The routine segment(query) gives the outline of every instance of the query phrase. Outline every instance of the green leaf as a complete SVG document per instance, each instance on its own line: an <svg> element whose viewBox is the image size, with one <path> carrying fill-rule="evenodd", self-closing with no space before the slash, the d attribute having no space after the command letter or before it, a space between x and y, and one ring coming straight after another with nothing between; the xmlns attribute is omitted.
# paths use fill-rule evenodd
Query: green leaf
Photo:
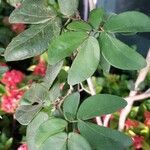
<svg viewBox="0 0 150 150"><path fill-rule="evenodd" d="M66 127L67 126L67 122L65 120L56 118L55 118L48 120L40 125L39 129L37 131L35 138L35 140L37 147L41 147L46 140L50 137L58 133L63 131Z"/></svg>
<svg viewBox="0 0 150 150"><path fill-rule="evenodd" d="M71 54L73 51L77 49L82 42L86 39L88 35L86 33L82 32L68 32L64 33L60 36L52 41L49 47L48 52L48 60L49 64L54 64L58 62Z"/></svg>
<svg viewBox="0 0 150 150"><path fill-rule="evenodd" d="M96 94L98 95L92 96L88 98L83 102L79 108L77 115L77 118L83 120L85 120L93 118L97 116L103 115L106 114L110 114L125 107L127 103L126 102L123 98L117 96L106 94Z"/></svg>
<svg viewBox="0 0 150 150"><path fill-rule="evenodd" d="M53 37L59 34L60 30L60 19L58 18L54 20L52 20L43 24L37 25L35 25L23 32L13 39L6 49L5 53L4 54L6 61L14 61L21 60L35 56L40 54L44 52L47 48L49 43Z"/></svg>
<svg viewBox="0 0 150 150"><path fill-rule="evenodd" d="M78 49L79 49L79 52L76 57L72 65L70 70L69 71L68 78L68 82L70 85L74 85L81 82L85 80L91 76L93 75L93 74L96 70L98 66L100 57L100 50L98 41L93 37L92 36L88 36L90 37L85 41L84 42Z"/></svg>
<svg viewBox="0 0 150 150"><path fill-rule="evenodd" d="M77 10L78 6L78 2L79 4L78 0L58 0L58 5L59 3L60 10L63 15L70 16L74 15Z"/></svg>
<svg viewBox="0 0 150 150"><path fill-rule="evenodd" d="M113 33L118 32L149 32L150 30L150 18L144 14L139 12L133 11L127 11L129 12L120 13L122 14L112 16L105 24L104 26L104 30L108 31L109 32L115 32Z"/></svg>
<svg viewBox="0 0 150 150"><path fill-rule="evenodd" d="M96 8L98 9L93 9L90 13L88 21L95 29L99 29L100 25L103 20L104 14L104 10L100 8Z"/></svg>
<svg viewBox="0 0 150 150"><path fill-rule="evenodd" d="M86 139L79 134L75 133L71 132L73 133L69 133L68 138L68 145L67 143L68 146L68 150L92 150L92 149Z"/></svg>
<svg viewBox="0 0 150 150"><path fill-rule="evenodd" d="M22 98L21 103L23 105L25 105L27 103L28 105L36 103L43 103L43 101L47 100L49 96L49 92L48 89L46 89L42 84L38 84L38 83L36 84L32 84L31 88L25 92L25 93Z"/></svg>
<svg viewBox="0 0 150 150"><path fill-rule="evenodd" d="M48 138L43 144L40 148L39 150L49 150L47 149L54 150L66 150L67 148L67 141L66 143L67 139L67 134L63 132L61 133L59 133Z"/></svg>
<svg viewBox="0 0 150 150"><path fill-rule="evenodd" d="M4 74L5 72L9 70L10 69L6 66L0 66L0 75Z"/></svg>
<svg viewBox="0 0 150 150"><path fill-rule="evenodd" d="M110 67L110 65L107 60L106 60L102 54L101 53L100 62L100 66L103 71L105 72L103 73L109 73L111 65Z"/></svg>
<svg viewBox="0 0 150 150"><path fill-rule="evenodd" d="M80 95L77 91L76 93L74 93L68 96L65 100L63 104L63 110L65 118L70 121L74 121L76 119L76 115L78 107L80 100Z"/></svg>
<svg viewBox="0 0 150 150"><path fill-rule="evenodd" d="M38 104L36 105L21 105L16 111L15 115L16 119L20 124L24 125L28 125L38 113L42 108L42 104Z"/></svg>
<svg viewBox="0 0 150 150"><path fill-rule="evenodd" d="M0 48L0 56L5 50L5 49L1 47Z"/></svg>
<svg viewBox="0 0 150 150"><path fill-rule="evenodd" d="M60 84L56 82L57 83L53 85L50 90L49 94L49 98L51 102L54 102L57 98L61 96L61 93Z"/></svg>
<svg viewBox="0 0 150 150"><path fill-rule="evenodd" d="M63 65L63 61L62 61L60 62L59 62L51 66L52 65L48 65L46 73L46 75L43 80L44 83L42 84L45 86L49 89L52 85L57 76L61 69Z"/></svg>
<svg viewBox="0 0 150 150"><path fill-rule="evenodd" d="M125 44L115 38L104 32L100 34L100 44L102 53L105 59L113 66L120 69L129 70L139 70L145 67L146 66L146 62L144 58L134 50Z"/></svg>
<svg viewBox="0 0 150 150"><path fill-rule="evenodd" d="M16 4L22 2L24 0L6 0L7 2L8 3L13 6L16 7Z"/></svg>
<svg viewBox="0 0 150 150"><path fill-rule="evenodd" d="M70 23L67 27L67 29L77 31L88 31L92 30L92 27L87 23L83 21L74 21Z"/></svg>
<svg viewBox="0 0 150 150"><path fill-rule="evenodd" d="M90 123L86 123L82 121L79 121L78 126L80 132L82 136L86 138L87 140L91 145L93 149L100 150L122 150L127 148L132 145L132 140L127 136L125 134L115 130L108 128L107 128Z"/></svg>
<svg viewBox="0 0 150 150"><path fill-rule="evenodd" d="M48 8L45 6L44 5L44 1L42 0L27 0L23 1L23 2L20 7L14 10L11 14L9 18L9 22L12 23L20 23L31 24L35 24L44 23L54 18L55 16L56 18L56 14L52 8Z"/></svg>
<svg viewBox="0 0 150 150"><path fill-rule="evenodd" d="M37 148L35 144L35 136L37 132L37 131L41 124L47 120L48 120L48 114L44 112L39 112L37 115L31 122L27 127L27 132L26 136L28 148L30 150L37 150Z"/></svg>

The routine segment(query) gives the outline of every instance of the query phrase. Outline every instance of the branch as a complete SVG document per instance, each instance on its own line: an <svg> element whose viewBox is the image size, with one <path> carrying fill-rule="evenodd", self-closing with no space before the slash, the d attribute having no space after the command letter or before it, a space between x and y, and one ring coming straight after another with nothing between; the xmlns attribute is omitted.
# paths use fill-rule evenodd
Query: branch
<svg viewBox="0 0 150 150"><path fill-rule="evenodd" d="M96 8L96 6L97 0L89 0L89 5L90 11Z"/></svg>
<svg viewBox="0 0 150 150"><path fill-rule="evenodd" d="M150 92L149 92L150 90L149 90L142 94L138 95L137 94L139 89L138 88L141 82L142 83L144 81L150 69L150 49L149 49L146 60L147 62L147 66L139 72L139 74L135 83L135 87L133 91L130 91L129 97L125 98L125 99L127 102L128 103L126 107L121 111L119 121L119 125L118 130L121 131L124 129L126 119L131 110L133 105L135 101L137 101L148 98L150 97Z"/></svg>

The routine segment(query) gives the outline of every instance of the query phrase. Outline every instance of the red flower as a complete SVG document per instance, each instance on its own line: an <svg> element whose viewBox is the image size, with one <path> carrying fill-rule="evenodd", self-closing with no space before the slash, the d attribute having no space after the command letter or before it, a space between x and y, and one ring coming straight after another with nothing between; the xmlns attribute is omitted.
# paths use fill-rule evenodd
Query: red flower
<svg viewBox="0 0 150 150"><path fill-rule="evenodd" d="M21 144L23 145L19 146L17 150L28 150L28 148L27 144Z"/></svg>
<svg viewBox="0 0 150 150"><path fill-rule="evenodd" d="M7 113L14 113L16 109L18 106L19 101L23 95L24 93L24 91L18 90L10 90L6 96L6 94L2 96L1 101L1 110Z"/></svg>
<svg viewBox="0 0 150 150"><path fill-rule="evenodd" d="M129 119L127 119L125 123L125 128L127 129L137 127L139 124L137 121Z"/></svg>
<svg viewBox="0 0 150 150"><path fill-rule="evenodd" d="M144 111L144 115L145 119L144 124L149 127L150 127L150 112L146 111L145 113Z"/></svg>
<svg viewBox="0 0 150 150"><path fill-rule="evenodd" d="M1 80L2 83L6 85L6 86L10 88L11 87L16 87L17 84L21 82L24 78L24 74L22 72L15 70L10 70L12 71L7 71L3 76Z"/></svg>
<svg viewBox="0 0 150 150"><path fill-rule="evenodd" d="M47 69L45 61L41 60L40 61L36 67L35 66L33 74L38 75L44 77L46 73L46 67Z"/></svg>
<svg viewBox="0 0 150 150"><path fill-rule="evenodd" d="M12 30L13 31L18 34L22 32L26 29L26 25L21 23L16 23L18 24L12 24L11 28Z"/></svg>
<svg viewBox="0 0 150 150"><path fill-rule="evenodd" d="M136 135L137 136L132 137L134 148L136 150L141 149L142 148L143 140L144 142L144 137Z"/></svg>

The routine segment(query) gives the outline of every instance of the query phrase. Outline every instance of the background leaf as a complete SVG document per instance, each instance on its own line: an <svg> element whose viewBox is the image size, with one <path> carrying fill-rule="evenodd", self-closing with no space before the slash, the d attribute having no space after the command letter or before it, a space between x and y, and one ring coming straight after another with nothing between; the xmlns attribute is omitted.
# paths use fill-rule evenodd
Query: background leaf
<svg viewBox="0 0 150 150"><path fill-rule="evenodd" d="M68 145L67 143L68 147L68 150L92 150L89 144L86 139L79 134L75 133L71 132L73 133L69 133L68 138Z"/></svg>
<svg viewBox="0 0 150 150"><path fill-rule="evenodd" d="M70 16L74 15L77 10L78 6L78 0L58 0L58 5L59 3L60 10L63 15Z"/></svg>
<svg viewBox="0 0 150 150"><path fill-rule="evenodd" d="M58 133L63 131L66 127L67 126L67 122L65 120L56 118L52 118L52 119L46 121L40 125L37 131L35 138L35 140L37 147L41 147L48 138Z"/></svg>
<svg viewBox="0 0 150 150"><path fill-rule="evenodd" d="M93 149L100 150L122 150L127 148L132 144L132 140L127 136L125 134L118 131L112 130L114 129L107 128L90 123L86 123L82 121L81 120L78 124L79 132L80 130L81 135L85 137L91 145Z"/></svg>
<svg viewBox="0 0 150 150"><path fill-rule="evenodd" d="M37 148L35 144L35 137L37 130L41 124L47 120L48 120L48 114L44 112L39 112L37 115L31 122L27 127L27 131L26 136L28 147L29 150L36 150Z"/></svg>
<svg viewBox="0 0 150 150"><path fill-rule="evenodd" d="M104 26L104 30L111 32L149 32L150 30L150 18L144 14L139 12L133 11L127 11L129 12L124 12L118 15L115 15L111 17L110 18L105 24Z"/></svg>
<svg viewBox="0 0 150 150"><path fill-rule="evenodd" d="M89 37L78 49L79 49L79 52L76 57L69 71L68 76L68 82L70 85L74 85L81 82L85 80L91 76L93 75L93 74L96 70L98 66L100 57L100 50L98 42L94 37L90 36Z"/></svg>
<svg viewBox="0 0 150 150"><path fill-rule="evenodd" d="M44 5L44 1L42 0L27 0L23 1L23 2L20 7L14 10L11 14L9 18L10 23L20 23L31 24L35 24L44 23L54 18L55 16L56 18L56 14L52 8L48 8L45 6Z"/></svg>
<svg viewBox="0 0 150 150"><path fill-rule="evenodd" d="M57 38L52 41L49 47L48 52L48 61L50 65L54 64L68 56L75 50L77 49L82 42L86 39L88 35L86 33L82 32L67 32L65 33L64 33Z"/></svg>
<svg viewBox="0 0 150 150"><path fill-rule="evenodd" d="M125 44L113 37L104 32L100 34L100 44L102 53L105 59L113 66L117 68L123 69L126 70L139 70L145 67L146 66L146 62L144 58L134 50Z"/></svg>
<svg viewBox="0 0 150 150"><path fill-rule="evenodd" d="M55 36L59 34L60 30L60 19L58 18L53 20L52 20L43 24L33 26L17 36L18 37L13 38L13 39L6 49L4 56L5 56L6 61L14 61L21 60L32 57L38 55L42 53L46 50L51 39Z"/></svg>
<svg viewBox="0 0 150 150"><path fill-rule="evenodd" d="M64 115L67 120L72 121L76 119L76 115L78 107L80 100L80 95L77 91L76 93L74 93L68 96L65 100L63 104L63 109Z"/></svg>
<svg viewBox="0 0 150 150"><path fill-rule="evenodd" d="M125 104L127 104L125 100L120 97L112 95L106 94L98 94L94 96L92 96L90 97L84 100L84 101L79 108L77 115L77 118L83 120L85 120L93 118L97 116L103 115L106 114L110 114L120 109L121 109L127 105Z"/></svg>

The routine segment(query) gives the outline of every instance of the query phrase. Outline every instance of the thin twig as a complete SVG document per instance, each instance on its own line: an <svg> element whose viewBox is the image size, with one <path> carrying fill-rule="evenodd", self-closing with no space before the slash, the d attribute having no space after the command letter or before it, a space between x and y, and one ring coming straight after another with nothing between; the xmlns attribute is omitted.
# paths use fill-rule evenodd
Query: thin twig
<svg viewBox="0 0 150 150"><path fill-rule="evenodd" d="M91 95L96 95L96 92L91 78L88 78L87 80L88 86L90 90ZM96 121L98 125L103 125L101 118L102 117L96 117Z"/></svg>
<svg viewBox="0 0 150 150"><path fill-rule="evenodd" d="M136 101L148 98L149 96L150 98L150 92L146 91L145 93L138 95L137 94L139 89L138 88L141 82L142 83L144 81L150 69L150 49L149 49L146 60L147 62L147 66L139 72L139 74L135 83L135 87L133 91L130 91L129 97L124 99L128 102L126 103L128 103L126 107L122 110L120 114L119 123L118 130L121 131L124 129L126 119L131 110L134 103Z"/></svg>
<svg viewBox="0 0 150 150"><path fill-rule="evenodd" d="M108 127L110 119L112 115L113 114L109 114L107 115L106 115L103 121L103 125L104 127Z"/></svg>
<svg viewBox="0 0 150 150"><path fill-rule="evenodd" d="M83 91L84 91L89 94L92 95L90 91L85 88L81 82L80 85L81 87L80 92Z"/></svg>

